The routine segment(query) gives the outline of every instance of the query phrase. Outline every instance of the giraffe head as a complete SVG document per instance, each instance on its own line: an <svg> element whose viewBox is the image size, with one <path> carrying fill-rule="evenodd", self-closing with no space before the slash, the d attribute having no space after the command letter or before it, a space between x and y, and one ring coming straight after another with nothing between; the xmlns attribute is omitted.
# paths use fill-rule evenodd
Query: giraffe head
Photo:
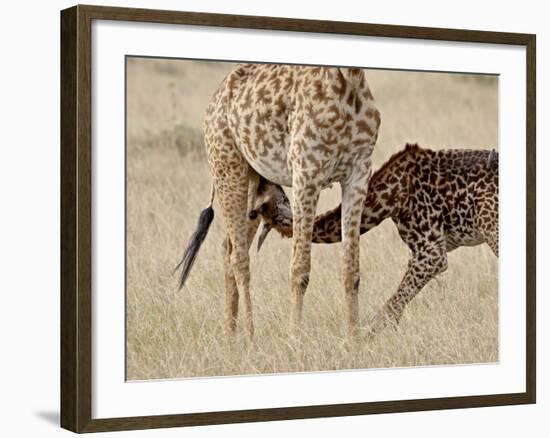
<svg viewBox="0 0 550 438"><path fill-rule="evenodd" d="M260 215L262 220L263 226L258 241L257 249L259 250L271 229L275 229L284 237L292 237L292 212L290 202L281 186L272 183L267 181L262 178L260 182L254 207L249 214L250 220L254 220Z"/></svg>

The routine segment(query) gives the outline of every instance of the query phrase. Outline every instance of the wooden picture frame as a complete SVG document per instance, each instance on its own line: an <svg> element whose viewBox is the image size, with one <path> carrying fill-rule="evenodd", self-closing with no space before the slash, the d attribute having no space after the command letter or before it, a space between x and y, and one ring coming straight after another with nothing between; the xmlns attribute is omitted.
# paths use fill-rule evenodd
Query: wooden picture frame
<svg viewBox="0 0 550 438"><path fill-rule="evenodd" d="M328 417L536 403L536 243L536 161L535 144L536 80L535 75L536 35L526 34L325 21L264 17L89 6L76 6L61 12L61 427L76 432L90 432L200 425ZM526 391L518 393L324 405L231 411L97 419L92 418L92 185L91 133L92 101L91 78L92 64L91 29L93 20L105 20L287 31L466 42L525 46L526 50L526 169L526 293Z"/></svg>

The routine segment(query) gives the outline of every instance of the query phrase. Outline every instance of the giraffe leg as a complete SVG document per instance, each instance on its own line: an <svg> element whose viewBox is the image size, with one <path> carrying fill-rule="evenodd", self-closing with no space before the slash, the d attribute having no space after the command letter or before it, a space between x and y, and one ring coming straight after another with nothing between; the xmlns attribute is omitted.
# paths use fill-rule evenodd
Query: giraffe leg
<svg viewBox="0 0 550 438"><path fill-rule="evenodd" d="M306 291L309 281L311 262L311 255L312 235L316 208L320 193L320 185L313 181L306 175L298 171L294 171L293 176L293 202L292 206L293 216L293 228L292 257L290 271L290 278L293 301L290 320L291 332L298 335L301 325L301 319L304 295Z"/></svg>
<svg viewBox="0 0 550 438"><path fill-rule="evenodd" d="M235 333L237 324L239 295L235 276L232 269L231 258L232 248L229 236L224 239L223 245L224 257L224 264L225 298L225 327L227 336ZM259 225L259 218L258 220L249 221L248 236L248 246L250 246ZM251 306L250 299L247 305Z"/></svg>
<svg viewBox="0 0 550 438"><path fill-rule="evenodd" d="M387 325L397 326L403 313L405 308L427 283L438 274L444 272L447 268L447 258L445 246L443 240L436 243L421 246L413 250L413 254L409 262L408 268L400 284L396 293L389 299L378 313L374 317L370 322L368 335L371 336L384 329Z"/></svg>
<svg viewBox="0 0 550 438"><path fill-rule="evenodd" d="M232 250L232 245L228 234L223 241L225 282L225 328L228 335L234 334L236 330L238 311L238 305L239 295L235 276L233 272L231 260ZM255 203L255 199L259 182L258 174L253 173L249 173L250 179L248 193L248 202L247 217L249 212L253 207ZM255 235L260 222L260 217L247 222L247 249L248 251ZM247 312L251 313L251 305L250 294L246 304Z"/></svg>
<svg viewBox="0 0 550 438"><path fill-rule="evenodd" d="M245 304L245 319L248 332L252 338L254 330L252 316L252 307L249 287L250 279L248 247L248 216L247 212L249 179L248 166L243 156L239 159L226 164L217 162L214 167L215 172L215 187L224 218L230 245L226 242L226 254L225 258L226 278L226 331L232 332L235 325L234 318L237 314L238 296L242 296ZM231 273L234 277L234 284L231 278Z"/></svg>
<svg viewBox="0 0 550 438"><path fill-rule="evenodd" d="M225 330L227 335L231 335L235 333L236 329L238 313L238 300L239 296L236 282L231 265L231 242L229 236L226 236L223 243L224 259L224 271L225 293Z"/></svg>
<svg viewBox="0 0 550 438"><path fill-rule="evenodd" d="M356 336L359 317L359 303L358 296L360 279L359 262L360 229L362 212L367 192L370 172L366 172L354 178L342 185L342 232L343 252L342 275L346 305L346 325L348 336Z"/></svg>

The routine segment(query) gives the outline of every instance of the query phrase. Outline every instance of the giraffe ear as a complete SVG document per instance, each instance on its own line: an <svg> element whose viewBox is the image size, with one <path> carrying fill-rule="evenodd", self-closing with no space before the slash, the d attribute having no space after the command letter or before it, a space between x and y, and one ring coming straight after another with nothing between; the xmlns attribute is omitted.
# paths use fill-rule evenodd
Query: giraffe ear
<svg viewBox="0 0 550 438"><path fill-rule="evenodd" d="M271 230L272 227L266 223L264 223L263 227L258 239L257 247L257 251L259 252L263 243L265 240L265 239Z"/></svg>
<svg viewBox="0 0 550 438"><path fill-rule="evenodd" d="M257 191L257 195L260 195L264 193L268 185L268 181L260 175L259 177L259 181Z"/></svg>

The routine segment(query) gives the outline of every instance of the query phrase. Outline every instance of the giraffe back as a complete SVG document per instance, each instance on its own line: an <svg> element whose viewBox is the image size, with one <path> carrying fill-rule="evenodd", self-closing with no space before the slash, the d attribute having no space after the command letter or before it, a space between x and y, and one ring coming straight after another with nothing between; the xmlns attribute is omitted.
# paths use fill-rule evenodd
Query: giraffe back
<svg viewBox="0 0 550 438"><path fill-rule="evenodd" d="M350 169L359 162L370 167L370 156L378 135L380 116L362 70L350 68L332 68L263 64L239 64L224 80L207 109L205 120L205 141L210 162L229 165L243 156L252 168L267 179L281 185L291 186L293 168L308 171L313 175L320 175L321 184L326 185L346 178Z"/></svg>
<svg viewBox="0 0 550 438"><path fill-rule="evenodd" d="M406 234L407 239L422 241L430 229L441 227L445 235L447 250L452 250L459 246L468 246L477 245L487 240L487 230L498 233L498 152L486 150L458 149L450 149L434 151L413 145L409 147L414 159L409 167L410 173L407 199L395 219L402 234Z"/></svg>

